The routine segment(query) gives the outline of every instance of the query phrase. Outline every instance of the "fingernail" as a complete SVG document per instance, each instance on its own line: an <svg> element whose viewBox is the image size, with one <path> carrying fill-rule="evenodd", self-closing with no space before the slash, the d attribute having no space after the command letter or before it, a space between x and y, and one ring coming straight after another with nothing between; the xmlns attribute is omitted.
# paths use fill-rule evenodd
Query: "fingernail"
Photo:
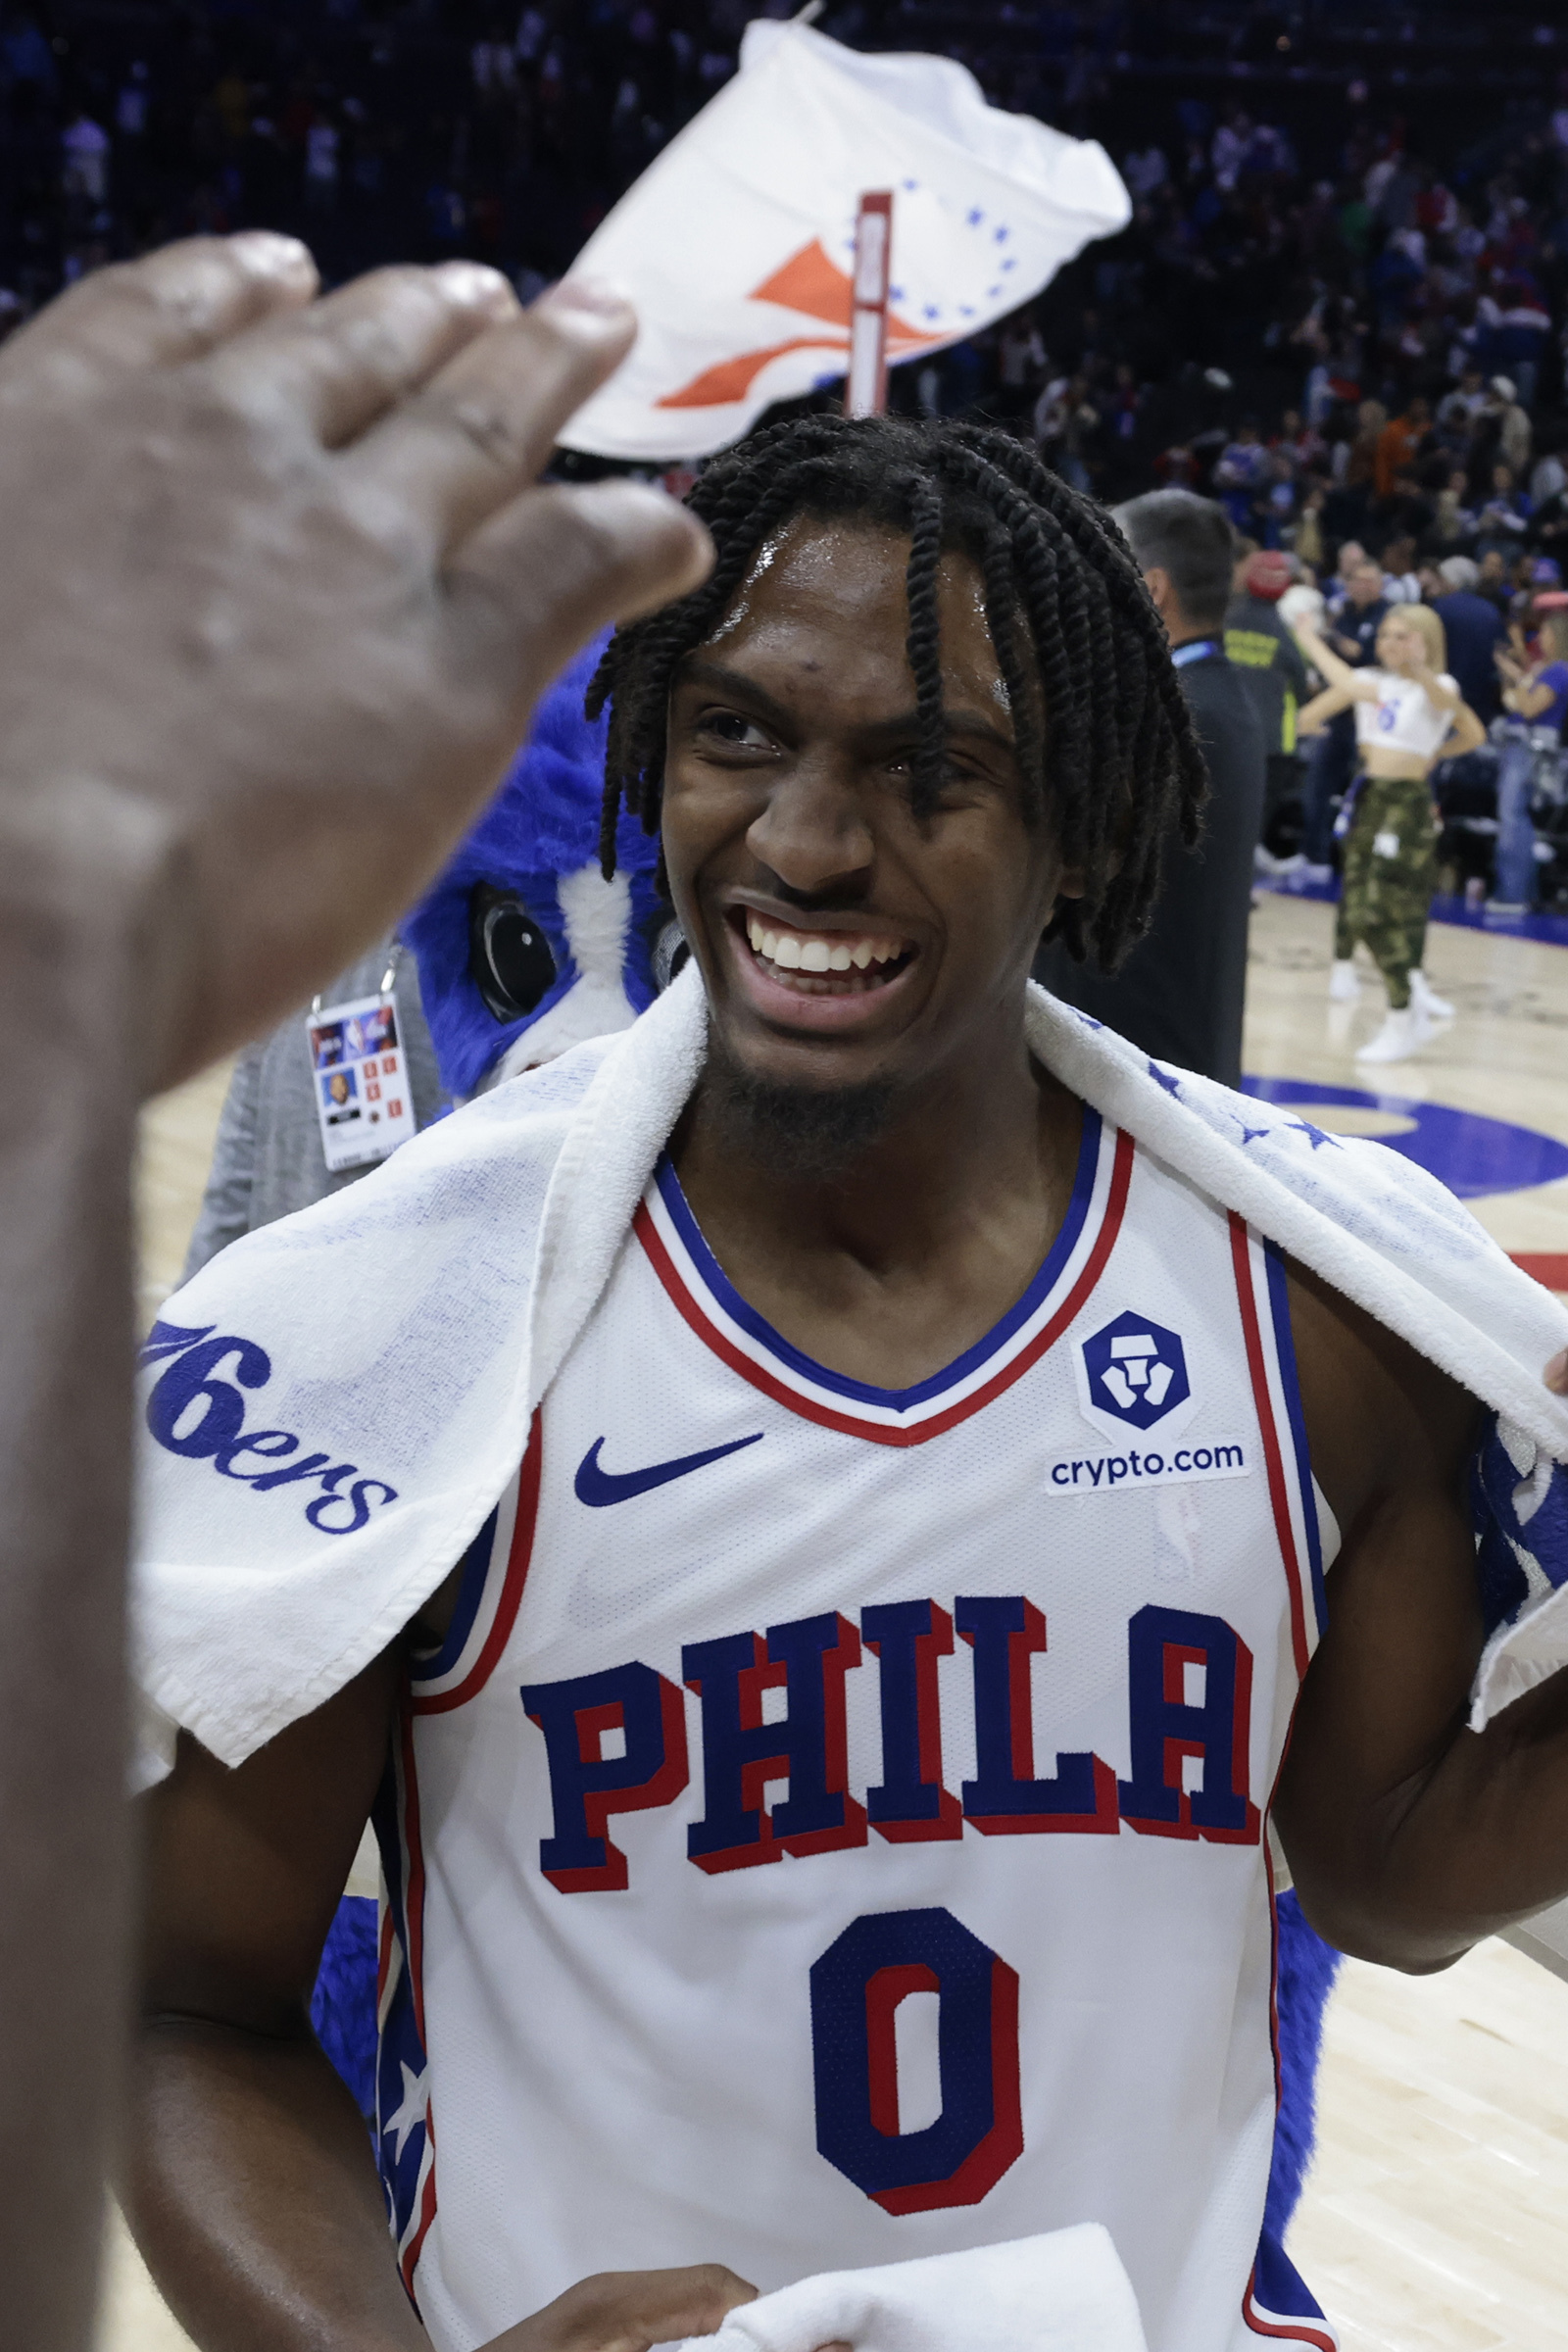
<svg viewBox="0 0 1568 2352"><path fill-rule="evenodd" d="M228 240L229 247L256 274L289 279L316 278L316 265L309 249L299 238L261 228L235 233Z"/></svg>
<svg viewBox="0 0 1568 2352"><path fill-rule="evenodd" d="M1543 1377L1545 1385L1556 1394L1568 1393L1568 1348L1553 1357L1545 1366Z"/></svg>
<svg viewBox="0 0 1568 2352"><path fill-rule="evenodd" d="M489 266L466 260L454 260L437 265L433 273L449 296L466 306L487 309L501 315L509 314L519 308L514 288L502 272Z"/></svg>
<svg viewBox="0 0 1568 2352"><path fill-rule="evenodd" d="M545 290L537 299L536 308L576 311L602 317L616 316L624 313L631 307L628 295L620 286L607 278L588 275L569 276Z"/></svg>

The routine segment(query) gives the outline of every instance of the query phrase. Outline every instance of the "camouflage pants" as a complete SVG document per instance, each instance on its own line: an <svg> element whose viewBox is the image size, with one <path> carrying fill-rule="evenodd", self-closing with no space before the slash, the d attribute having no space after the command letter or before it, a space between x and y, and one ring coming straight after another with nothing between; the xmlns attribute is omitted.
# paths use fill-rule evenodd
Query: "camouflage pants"
<svg viewBox="0 0 1568 2352"><path fill-rule="evenodd" d="M1403 1008L1410 1001L1410 972L1422 962L1426 925L1435 886L1437 841L1430 789L1425 780L1362 777L1346 850L1334 953L1338 959L1349 959L1357 940L1364 942L1384 976L1391 1008Z"/></svg>

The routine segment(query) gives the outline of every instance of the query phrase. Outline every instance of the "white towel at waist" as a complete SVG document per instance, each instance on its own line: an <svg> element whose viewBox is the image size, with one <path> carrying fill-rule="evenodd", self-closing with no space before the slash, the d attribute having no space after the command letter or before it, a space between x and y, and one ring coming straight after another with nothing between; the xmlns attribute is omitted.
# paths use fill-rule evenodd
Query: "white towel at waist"
<svg viewBox="0 0 1568 2352"><path fill-rule="evenodd" d="M879 2267L818 2275L735 2309L714 2336L689 2340L681 2352L816 2352L828 2344L847 2343L854 2352L1147 2352L1135 2295L1107 2231L1099 2225L1087 2224L1007 2243Z"/></svg>

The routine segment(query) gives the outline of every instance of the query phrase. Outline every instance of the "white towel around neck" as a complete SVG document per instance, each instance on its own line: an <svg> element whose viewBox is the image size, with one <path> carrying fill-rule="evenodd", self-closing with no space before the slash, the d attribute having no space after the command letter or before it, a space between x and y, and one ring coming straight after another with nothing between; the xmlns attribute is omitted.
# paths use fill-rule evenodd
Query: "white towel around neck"
<svg viewBox="0 0 1568 2352"><path fill-rule="evenodd" d="M168 1302L146 1351L150 1389L205 1345L216 1403L236 1427L268 1436L237 1476L148 1438L140 1457L134 1624L147 1746L141 1778L167 1770L177 1725L232 1765L333 1693L393 1639L462 1555L518 1465L532 1414L601 1294L652 1171L699 1076L706 1046L706 1003L693 967L631 1028L509 1083L424 1132L368 1180L231 1246ZM1525 1496L1568 1457L1568 1405L1543 1387L1543 1366L1568 1340L1568 1318L1552 1296L1522 1273L1439 1182L1386 1145L1326 1135L1298 1113L1154 1063L1120 1038L1031 986L1026 1030L1036 1058L1108 1121L1387 1325L1494 1410ZM1489 1641L1472 1700L1477 1727L1568 1658L1568 1559L1537 1561L1510 1532L1530 1592ZM270 1449L283 1469L314 1454L342 1473L334 1504L305 1482L257 1487ZM202 1405L172 1430L182 1441Z"/></svg>

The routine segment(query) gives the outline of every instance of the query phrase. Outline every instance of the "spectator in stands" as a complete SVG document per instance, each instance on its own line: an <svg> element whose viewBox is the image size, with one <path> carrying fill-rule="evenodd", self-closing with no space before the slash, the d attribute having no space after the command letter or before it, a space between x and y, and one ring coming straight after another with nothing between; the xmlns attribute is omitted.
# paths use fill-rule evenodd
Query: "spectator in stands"
<svg viewBox="0 0 1568 2352"><path fill-rule="evenodd" d="M1349 597L1351 581L1368 562L1366 549L1357 539L1347 539L1340 548L1333 576L1325 585L1324 592L1327 606L1331 613L1337 613Z"/></svg>
<svg viewBox="0 0 1568 2352"><path fill-rule="evenodd" d="M1001 412L1009 420L1027 416L1033 404L1032 388L1039 383L1047 365L1047 351L1030 314L1023 312L1004 324L999 341Z"/></svg>
<svg viewBox="0 0 1568 2352"><path fill-rule="evenodd" d="M1226 445L1213 470L1213 483L1232 525L1237 531L1248 532L1253 523L1264 489L1269 466L1268 453L1263 445L1256 416L1245 417L1235 439Z"/></svg>
<svg viewBox="0 0 1568 2352"><path fill-rule="evenodd" d="M1540 752L1560 747L1568 709L1568 597L1553 601L1542 614L1538 644L1522 662L1502 646L1495 649L1495 667L1502 682L1501 701L1509 718L1498 765L1497 794L1498 827L1494 894L1490 904L1493 911L1512 913L1528 910L1536 897L1536 838L1529 802Z"/></svg>
<svg viewBox="0 0 1568 2352"><path fill-rule="evenodd" d="M1548 557L1559 560L1568 555L1568 483L1541 497L1532 518L1531 536L1536 545Z"/></svg>
<svg viewBox="0 0 1568 2352"><path fill-rule="evenodd" d="M1401 415L1390 419L1378 436L1374 460L1376 495L1383 502L1394 498L1397 478L1409 474L1431 429L1431 410L1425 397L1415 396Z"/></svg>
<svg viewBox="0 0 1568 2352"><path fill-rule="evenodd" d="M1499 374L1491 379L1487 399L1477 422L1481 434L1490 438L1494 427L1494 444L1498 456L1511 469L1517 479L1529 466L1534 432L1527 413L1519 404L1514 383L1509 377Z"/></svg>
<svg viewBox="0 0 1568 2352"><path fill-rule="evenodd" d="M1389 539L1383 551L1383 594L1389 604L1422 602L1421 584L1415 565L1416 549L1413 537L1407 535Z"/></svg>
<svg viewBox="0 0 1568 2352"><path fill-rule="evenodd" d="M1035 436L1043 458L1072 487L1087 494L1093 486L1086 457L1089 439L1101 419L1089 401L1087 379L1081 372L1049 385L1042 394L1035 413Z"/></svg>
<svg viewBox="0 0 1568 2352"><path fill-rule="evenodd" d="M1466 503L1468 495L1468 475L1462 466L1448 471L1445 484L1436 495L1434 516L1429 536L1445 547L1473 540L1475 531L1475 514Z"/></svg>
<svg viewBox="0 0 1568 2352"><path fill-rule="evenodd" d="M1327 485L1319 479L1312 479L1303 494L1295 531L1293 551L1299 565L1308 568L1314 577L1321 575L1326 561L1326 546L1323 528L1323 515L1327 495Z"/></svg>
<svg viewBox="0 0 1568 2352"><path fill-rule="evenodd" d="M1500 463L1492 468L1490 492L1477 518L1478 545L1482 555L1494 550L1511 559L1522 547L1532 512L1532 504L1527 494L1518 489L1512 468L1506 464Z"/></svg>
<svg viewBox="0 0 1568 2352"><path fill-rule="evenodd" d="M1461 368L1457 385L1445 396L1439 407L1437 419L1440 435L1446 446L1459 456L1467 454L1475 422L1486 403L1486 386L1482 369L1471 361Z"/></svg>
<svg viewBox="0 0 1568 2352"><path fill-rule="evenodd" d="M1474 562L1460 555L1446 558L1438 567L1444 583L1443 592L1432 599L1432 608L1444 623L1448 666L1458 683L1463 701L1474 710L1483 724L1490 724L1499 710L1499 682L1494 655L1507 640L1507 625L1495 603L1477 592L1478 568Z"/></svg>
<svg viewBox="0 0 1568 2352"><path fill-rule="evenodd" d="M1481 555L1476 583L1476 592L1493 603L1505 614L1511 602L1512 588L1506 555L1499 549L1492 546Z"/></svg>

